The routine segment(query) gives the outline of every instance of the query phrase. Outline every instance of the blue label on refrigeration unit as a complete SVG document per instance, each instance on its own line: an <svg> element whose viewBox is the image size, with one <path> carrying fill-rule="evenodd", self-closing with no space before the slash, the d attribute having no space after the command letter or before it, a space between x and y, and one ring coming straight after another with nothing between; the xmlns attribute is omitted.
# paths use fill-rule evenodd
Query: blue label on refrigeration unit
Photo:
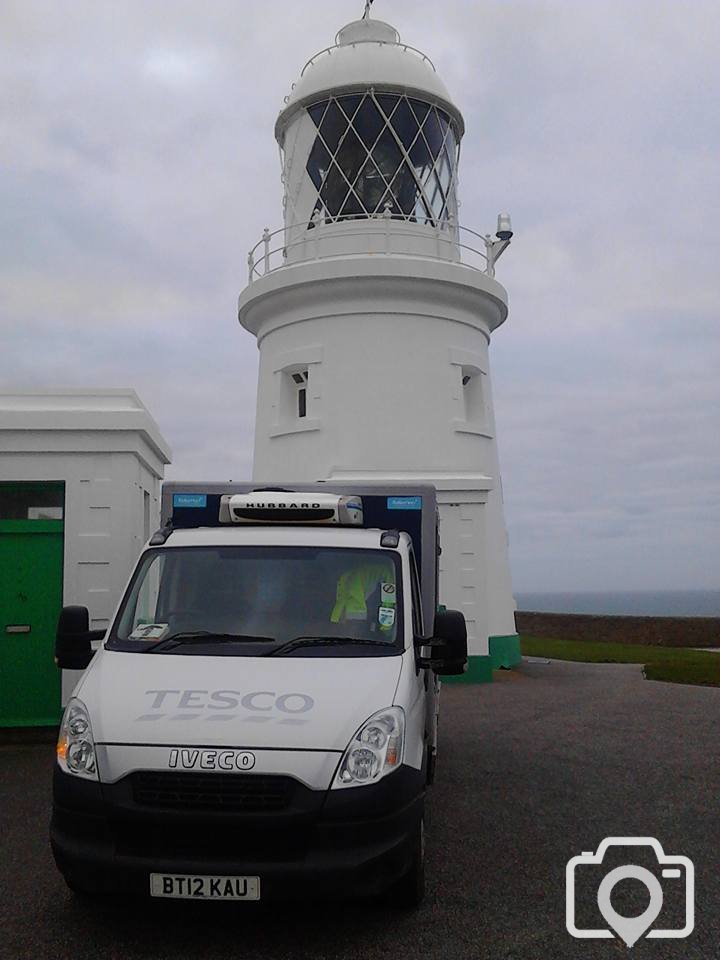
<svg viewBox="0 0 720 960"><path fill-rule="evenodd" d="M207 506L207 495L203 494L181 493L175 493L173 496L173 507L186 508L203 508Z"/></svg>
<svg viewBox="0 0 720 960"><path fill-rule="evenodd" d="M392 510L422 510L422 496L391 496L387 498L387 509Z"/></svg>

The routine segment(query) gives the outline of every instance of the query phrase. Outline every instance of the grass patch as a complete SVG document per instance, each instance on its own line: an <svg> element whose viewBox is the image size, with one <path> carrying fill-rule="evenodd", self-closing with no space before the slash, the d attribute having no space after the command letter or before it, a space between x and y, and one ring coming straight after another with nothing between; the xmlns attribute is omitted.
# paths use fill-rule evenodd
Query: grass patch
<svg viewBox="0 0 720 960"><path fill-rule="evenodd" d="M682 648L675 648L644 645L628 645L616 643L590 642L520 636L522 655L580 662L611 663L635 663L644 665L644 672L647 679L679 683L720 686L720 653Z"/></svg>

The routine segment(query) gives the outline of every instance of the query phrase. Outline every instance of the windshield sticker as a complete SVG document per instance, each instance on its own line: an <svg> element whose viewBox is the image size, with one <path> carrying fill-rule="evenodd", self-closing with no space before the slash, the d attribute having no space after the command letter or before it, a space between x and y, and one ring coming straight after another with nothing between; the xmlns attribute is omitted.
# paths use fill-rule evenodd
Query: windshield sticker
<svg viewBox="0 0 720 960"><path fill-rule="evenodd" d="M392 626L395 621L395 609L392 607L380 606L378 613L378 621L381 626Z"/></svg>
<svg viewBox="0 0 720 960"><path fill-rule="evenodd" d="M396 603L396 588L394 583L386 582L381 582L381 600L383 606L394 606Z"/></svg>
<svg viewBox="0 0 720 960"><path fill-rule="evenodd" d="M165 623L142 623L137 625L129 636L129 639L141 641L158 641L162 639L167 635L169 624Z"/></svg>

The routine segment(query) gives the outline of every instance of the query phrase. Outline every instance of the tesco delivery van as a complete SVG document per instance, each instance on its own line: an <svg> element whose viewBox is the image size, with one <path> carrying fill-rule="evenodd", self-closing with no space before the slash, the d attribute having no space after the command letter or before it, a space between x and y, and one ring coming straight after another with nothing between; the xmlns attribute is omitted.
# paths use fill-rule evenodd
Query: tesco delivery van
<svg viewBox="0 0 720 960"><path fill-rule="evenodd" d="M467 652L465 621L459 612L437 610L438 522L434 487L304 484L255 491L250 484L167 484L163 487L162 527L143 550L107 633L90 632L87 608L64 607L58 626L56 656L59 667L86 669L65 709L57 748L51 833L54 858L68 885L79 893L124 892L162 898L261 900L280 898L383 895L396 903L417 904L424 892L424 799L435 768L439 675L464 672Z"/></svg>

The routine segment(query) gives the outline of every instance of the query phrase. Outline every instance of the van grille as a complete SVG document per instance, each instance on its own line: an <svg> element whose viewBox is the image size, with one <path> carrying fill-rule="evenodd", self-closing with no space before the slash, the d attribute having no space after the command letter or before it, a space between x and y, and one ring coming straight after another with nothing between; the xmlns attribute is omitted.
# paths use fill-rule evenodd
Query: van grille
<svg viewBox="0 0 720 960"><path fill-rule="evenodd" d="M143 771L132 775L133 798L138 805L156 807L191 810L207 810L247 812L268 812L285 810L290 804L294 781L288 777L263 775L159 772Z"/></svg>

